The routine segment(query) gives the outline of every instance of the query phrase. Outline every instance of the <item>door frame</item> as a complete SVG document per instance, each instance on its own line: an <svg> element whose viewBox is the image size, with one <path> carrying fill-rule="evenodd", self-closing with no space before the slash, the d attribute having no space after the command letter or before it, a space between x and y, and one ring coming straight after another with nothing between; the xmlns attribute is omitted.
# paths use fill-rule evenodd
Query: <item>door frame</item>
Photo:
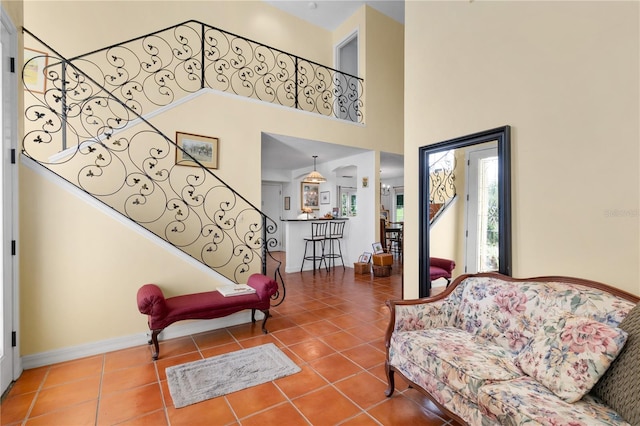
<svg viewBox="0 0 640 426"><path fill-rule="evenodd" d="M0 363L0 393L4 393L11 383L19 377L22 371L22 365L20 357L19 317L18 252L17 244L18 228L18 172L17 159L18 119L17 115L18 97L18 74L21 68L17 65L22 62L18 56L18 42L17 29L4 9L0 4L0 23L3 35L7 34L9 40L2 47L2 66L1 77L3 105L1 106L2 126L0 133L2 140L2 154L0 154L2 183L2 245L0 249L2 261L2 301L3 311L0 321L3 335L1 339L3 347ZM8 59L13 57L13 70L9 72Z"/></svg>

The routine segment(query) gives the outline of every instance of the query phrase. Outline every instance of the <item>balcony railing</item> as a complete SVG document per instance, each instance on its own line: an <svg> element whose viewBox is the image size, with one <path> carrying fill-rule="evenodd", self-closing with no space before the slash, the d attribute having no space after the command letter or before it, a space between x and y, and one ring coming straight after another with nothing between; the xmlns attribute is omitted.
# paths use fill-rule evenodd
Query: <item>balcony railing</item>
<svg viewBox="0 0 640 426"><path fill-rule="evenodd" d="M142 116L159 107L168 105L186 95L207 88L353 122L363 123L363 80L359 78L229 32L192 20L140 37L69 59L77 68L82 70L109 93L121 100L133 111Z"/></svg>

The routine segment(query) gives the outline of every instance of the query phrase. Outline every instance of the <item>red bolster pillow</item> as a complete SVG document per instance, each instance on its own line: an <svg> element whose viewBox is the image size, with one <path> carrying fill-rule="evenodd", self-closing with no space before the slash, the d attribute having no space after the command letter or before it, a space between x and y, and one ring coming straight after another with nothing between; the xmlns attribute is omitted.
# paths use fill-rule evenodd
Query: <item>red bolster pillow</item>
<svg viewBox="0 0 640 426"><path fill-rule="evenodd" d="M145 284L138 290L137 297L138 310L143 314L149 315L154 318L162 318L166 316L168 312L168 310L164 296L160 288L154 284Z"/></svg>

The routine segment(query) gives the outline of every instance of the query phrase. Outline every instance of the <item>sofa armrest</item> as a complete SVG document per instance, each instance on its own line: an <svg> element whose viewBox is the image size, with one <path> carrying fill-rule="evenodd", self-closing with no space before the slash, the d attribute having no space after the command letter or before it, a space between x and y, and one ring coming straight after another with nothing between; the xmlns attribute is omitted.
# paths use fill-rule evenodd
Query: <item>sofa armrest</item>
<svg viewBox="0 0 640 426"><path fill-rule="evenodd" d="M454 310L451 301L447 299L431 300L434 298L423 298L425 299L389 301L387 303L391 310L394 317L393 331L410 331L434 328L452 325L454 320Z"/></svg>
<svg viewBox="0 0 640 426"><path fill-rule="evenodd" d="M139 311L143 314L148 315L153 318L164 318L168 312L166 301L161 289L156 284L145 284L137 291L137 302Z"/></svg>
<svg viewBox="0 0 640 426"><path fill-rule="evenodd" d="M456 314L462 298L462 294L464 286L464 279L458 278L443 292L432 297L410 300L388 300L386 303L390 310L390 318L385 337L385 346L389 348L392 335L396 332L419 330L427 329L446 326L453 326L456 319Z"/></svg>

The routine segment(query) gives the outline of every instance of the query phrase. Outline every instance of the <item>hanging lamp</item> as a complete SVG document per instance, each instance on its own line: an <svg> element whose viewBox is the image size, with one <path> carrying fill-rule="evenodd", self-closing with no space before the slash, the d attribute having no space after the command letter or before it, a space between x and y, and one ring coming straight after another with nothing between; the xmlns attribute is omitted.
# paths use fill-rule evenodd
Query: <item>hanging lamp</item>
<svg viewBox="0 0 640 426"><path fill-rule="evenodd" d="M319 183L326 182L327 179L320 174L320 173L316 171L316 161L317 155L313 155L314 163L314 170L306 176L303 180L303 182L308 183Z"/></svg>

